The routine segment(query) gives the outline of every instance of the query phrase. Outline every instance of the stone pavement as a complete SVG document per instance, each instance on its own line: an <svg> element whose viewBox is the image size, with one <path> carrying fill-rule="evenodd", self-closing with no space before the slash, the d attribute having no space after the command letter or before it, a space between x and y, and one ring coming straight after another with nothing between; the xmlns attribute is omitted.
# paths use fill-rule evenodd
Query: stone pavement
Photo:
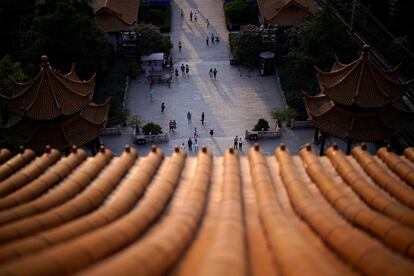
<svg viewBox="0 0 414 276"><path fill-rule="evenodd" d="M130 82L127 100L127 107L132 115L138 115L143 123L155 122L161 125L164 132L168 131L168 123L172 118L177 121L177 131L170 134L170 142L157 145L169 155L175 146L184 142L186 146L188 138L193 136L194 128L197 128L199 144L208 147L217 155L222 155L225 149L231 146L236 135L243 135L246 129L252 129L259 118L265 118L274 128L274 121L269 113L272 108L280 108L284 106L276 76L259 77L257 69L251 70L229 65L230 54L228 43L228 32L226 28L222 0L177 0L172 2L172 30L169 34L174 45L171 53L173 57L174 65L179 69L180 75L172 81L170 89L167 85L159 84L154 85L154 99L150 102L149 93L149 85L143 75ZM273 154L275 147L283 141L294 154L298 151L299 147L313 139L313 129L297 130L284 129L280 139L258 140L266 154ZM121 136L111 137L102 137L103 143L108 145L117 154L122 152L124 145L132 143L131 130L125 127ZM210 39L208 47L204 39L213 33L221 38L219 43L212 44ZM181 64L189 64L190 72L188 76L182 76L179 68ZM218 70L217 80L210 79L208 72L211 67ZM150 145L138 146L141 154L145 155L150 150ZM197 13L197 23L190 21L189 14L191 10ZM189 110L192 114L192 122L188 124L186 115ZM205 126L200 123L202 112L205 112ZM253 143L245 141L244 153ZM166 103L166 110L161 114L161 102ZM181 52L178 51L178 43L181 39L183 47ZM209 129L214 129L214 138L209 137ZM184 20L180 15L180 9L184 10ZM207 17L211 23L208 29L206 22Z"/></svg>

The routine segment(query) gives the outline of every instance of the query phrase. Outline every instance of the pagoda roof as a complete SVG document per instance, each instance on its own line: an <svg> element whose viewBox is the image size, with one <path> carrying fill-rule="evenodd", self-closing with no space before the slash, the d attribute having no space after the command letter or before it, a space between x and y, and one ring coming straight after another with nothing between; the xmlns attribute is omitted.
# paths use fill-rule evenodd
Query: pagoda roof
<svg viewBox="0 0 414 276"><path fill-rule="evenodd" d="M68 74L64 75L53 69L49 64L47 56L43 56L40 72L31 80L25 83L16 83L13 95L9 97L1 95L6 101L10 109L17 114L35 120L49 120L54 119L62 115L70 116L81 111L92 99L95 87L95 74L89 81L80 81L74 70L74 66Z"/></svg>
<svg viewBox="0 0 414 276"><path fill-rule="evenodd" d="M267 23L277 25L297 25L303 23L304 19L308 15L314 14L317 10L317 5L315 1L311 0L256 0L261 14L266 24Z"/></svg>
<svg viewBox="0 0 414 276"><path fill-rule="evenodd" d="M353 111L336 104L327 95L321 94L314 96L309 96L304 93L304 98L305 104L308 114L311 118L315 126L321 130L327 133L340 138L347 138L358 141L368 141L372 142L384 140L397 133L409 124L412 119L413 113L409 111L400 103L396 103L390 104L382 108L376 110L360 111Z"/></svg>
<svg viewBox="0 0 414 276"><path fill-rule="evenodd" d="M342 64L337 60L332 67L331 72L323 72L317 68L317 75L322 93L326 95L335 102L347 106L355 106L367 108L375 108L384 106L391 103L399 101L405 92L406 84L398 81L397 74L398 67L390 71L383 70L373 59L370 55L368 46L364 46L361 57L355 61L349 64Z"/></svg>
<svg viewBox="0 0 414 276"><path fill-rule="evenodd" d="M105 103L98 105L90 102L80 113L65 119L56 121L48 121L44 122L34 121L26 117L14 117L9 126L20 143L37 151L43 151L46 145L59 149L64 149L73 145L82 146L98 137L106 125L110 104L109 98Z"/></svg>
<svg viewBox="0 0 414 276"><path fill-rule="evenodd" d="M117 32L125 30L136 23L137 20L140 1L138 0L92 0L91 3L97 17L97 22L98 26L106 32Z"/></svg>

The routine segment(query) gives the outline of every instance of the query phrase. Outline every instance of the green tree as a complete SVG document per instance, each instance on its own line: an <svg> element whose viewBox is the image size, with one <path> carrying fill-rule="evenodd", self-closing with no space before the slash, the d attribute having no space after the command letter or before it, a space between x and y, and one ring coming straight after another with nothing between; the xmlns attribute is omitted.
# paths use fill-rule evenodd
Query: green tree
<svg viewBox="0 0 414 276"><path fill-rule="evenodd" d="M263 130L267 131L270 127L268 121L262 118L260 119L259 119L257 123L253 129L253 131L259 131Z"/></svg>
<svg viewBox="0 0 414 276"><path fill-rule="evenodd" d="M235 56L239 61L240 63L250 65L250 66L257 65L259 60L259 56L262 49L262 45L261 34L259 28L253 25L247 25L242 27L240 32L238 36L234 38L234 52Z"/></svg>
<svg viewBox="0 0 414 276"><path fill-rule="evenodd" d="M0 60L0 94L7 96L11 96L14 84L14 81L19 82L23 82L27 79L21 68L19 63L12 62L9 56L5 56L4 58ZM0 144L4 147L14 148L15 146L10 134L10 130L5 127L8 121L9 115L6 104L0 96Z"/></svg>
<svg viewBox="0 0 414 276"><path fill-rule="evenodd" d="M169 53L172 46L171 42L170 42L169 38L165 37L160 33L159 28L151 24L139 24L137 27L137 31L139 34L138 50L141 56L148 55L152 53L159 52Z"/></svg>
<svg viewBox="0 0 414 276"><path fill-rule="evenodd" d="M153 135L161 134L162 133L162 129L160 125L159 125L155 123L152 122L148 123L142 127L142 131L143 131L145 135L149 135L150 132Z"/></svg>
<svg viewBox="0 0 414 276"><path fill-rule="evenodd" d="M41 55L46 54L53 66L59 70L66 71L74 61L77 66L77 72L83 78L88 78L94 73L105 69L107 63L108 49L108 44L107 35L97 27L94 13L90 5L88 0L37 0L32 15L32 19L29 26L22 26L28 29L22 31L21 42L21 50L25 57L25 61L38 65Z"/></svg>

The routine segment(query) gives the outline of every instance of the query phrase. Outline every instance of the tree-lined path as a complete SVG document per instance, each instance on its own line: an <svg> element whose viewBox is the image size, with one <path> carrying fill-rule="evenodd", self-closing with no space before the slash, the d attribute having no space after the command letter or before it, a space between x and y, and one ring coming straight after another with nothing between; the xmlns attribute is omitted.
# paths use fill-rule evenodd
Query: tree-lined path
<svg viewBox="0 0 414 276"><path fill-rule="evenodd" d="M178 78L174 78L170 89L166 85L154 84L154 98L151 103L149 96L149 85L142 74L137 80L130 81L127 102L127 106L130 111L131 115L138 115L143 122L155 122L161 125L164 132L168 132L168 122L172 119L177 120L177 128L175 133L170 133L170 142L159 145L167 154L171 152L174 146L183 142L187 145L188 138L193 136L194 128L197 128L199 144L208 146L215 154L221 155L226 148L231 146L235 135L244 135L245 129L252 129L259 118L265 118L274 128L274 122L270 115L270 111L273 107L280 108L284 106L276 76L259 77L258 69L250 70L229 65L230 52L228 42L228 32L226 28L222 0L176 0L171 3L172 15L172 26L170 36L174 46L171 53L175 67L179 69L180 73ZM280 142L284 142L292 149L297 149L306 142L310 142L314 133L310 130L299 130L295 131L284 131L282 139L258 140L266 153L273 154L273 150ZM124 134L120 137L102 137L103 142L116 151L121 152L125 143L131 143L130 129L124 129ZM179 68L182 64L188 64L190 68L189 76L182 76ZM210 39L208 47L205 40L207 36L211 37L212 33L220 38L220 42L212 44ZM217 80L210 79L208 72L210 68L217 69ZM190 10L197 14L197 22L190 21ZM139 146L140 151L145 154L149 150L148 146ZM189 110L192 114L192 121L189 125L186 115ZM201 112L205 112L205 126L201 124ZM161 102L166 103L166 110L161 114ZM182 41L182 52L178 50L178 41ZM209 133L210 129L214 129L214 138L210 137ZM246 140L244 150L246 152L250 142ZM181 18L180 9L184 10L184 18ZM207 19L209 19L210 25L207 29Z"/></svg>

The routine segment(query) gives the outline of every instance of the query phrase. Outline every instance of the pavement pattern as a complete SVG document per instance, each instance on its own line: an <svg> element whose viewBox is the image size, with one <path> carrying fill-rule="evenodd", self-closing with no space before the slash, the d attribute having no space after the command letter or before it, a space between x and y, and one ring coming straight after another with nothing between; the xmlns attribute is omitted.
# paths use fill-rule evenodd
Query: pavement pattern
<svg viewBox="0 0 414 276"><path fill-rule="evenodd" d="M246 129L251 130L260 118L265 118L274 129L276 123L271 117L270 112L272 108L281 108L285 106L278 80L275 75L260 77L257 69L250 69L230 65L229 60L231 55L228 42L228 32L225 25L225 19L222 0L177 0L171 2L172 16L172 28L169 34L174 46L171 52L175 66L179 71L179 76L174 78L169 89L167 85L157 83L153 86L154 96L152 102L149 96L149 84L143 73L136 79L130 81L127 98L127 107L132 115L138 115L143 123L154 122L160 124L164 132L168 132L168 120L176 120L177 128L175 132L169 134L169 142L157 144L168 155L172 153L174 147L184 142L187 149L187 138L194 138L194 131L196 127L200 146L206 146L216 155L222 155L225 150L233 145L233 140L236 135L244 135ZM244 140L244 149L239 153L243 155L255 143L259 143L264 153L272 156L275 148L281 143L285 143L296 154L301 146L313 140L313 129L304 129L294 130L283 128L281 138L252 141ZM122 152L125 144L132 144L132 129L125 127L121 136L105 136L101 137L102 142L110 147L116 155ZM208 47L205 40L207 36L211 37L211 33L219 37L221 42L212 44L210 39ZM146 155L150 150L151 145L134 145L140 149L140 154ZM181 64L188 64L190 68L189 75L182 76L180 68ZM210 68L216 68L218 72L216 80L210 78L208 73ZM197 22L190 21L190 11L197 14ZM187 121L187 111L192 112L192 122ZM205 112L205 125L201 124L201 112ZM165 112L161 113L161 105L163 101L166 106ZM178 41L182 41L182 52L178 48ZM210 129L214 130L213 138L209 136ZM180 9L184 10L184 18L180 14ZM207 29L207 18L211 25Z"/></svg>

